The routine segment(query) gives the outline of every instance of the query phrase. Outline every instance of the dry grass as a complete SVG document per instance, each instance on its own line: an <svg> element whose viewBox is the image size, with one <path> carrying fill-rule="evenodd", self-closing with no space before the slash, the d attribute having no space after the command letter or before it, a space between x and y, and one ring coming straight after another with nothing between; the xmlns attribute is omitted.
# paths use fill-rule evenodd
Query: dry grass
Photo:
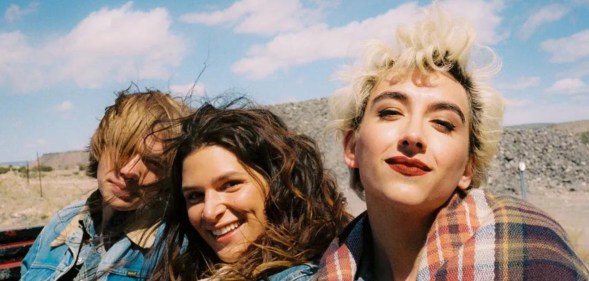
<svg viewBox="0 0 589 281"><path fill-rule="evenodd" d="M589 248L584 247L582 244L582 240L584 236L584 235L583 231L578 229L579 228L568 228L567 231L570 240L573 247L581 259L584 261L585 265L589 267Z"/></svg>
<svg viewBox="0 0 589 281"><path fill-rule="evenodd" d="M12 172L0 175L0 214L0 230L5 229L13 229L44 224L60 209L75 201L85 198L96 186L96 180L83 175L79 171L71 170L62 170L47 173L43 173L40 185L38 176L31 177L27 184L27 179L16 173ZM43 194L41 198L41 190Z"/></svg>

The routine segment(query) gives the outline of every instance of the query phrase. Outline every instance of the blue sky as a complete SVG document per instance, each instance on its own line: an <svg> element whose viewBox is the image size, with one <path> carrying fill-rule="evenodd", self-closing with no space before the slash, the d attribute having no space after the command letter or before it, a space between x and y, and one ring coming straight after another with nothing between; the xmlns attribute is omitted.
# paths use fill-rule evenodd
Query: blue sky
<svg viewBox="0 0 589 281"><path fill-rule="evenodd" d="M360 53L360 43L372 37L392 41L396 25L413 21L421 8L431 5L431 1L298 0L184 1L16 1L0 0L0 148L0 162L30 160L43 153L84 149L106 106L113 103L116 92L134 83L139 89L158 88L181 96L186 93L206 63L206 69L195 88L195 94L216 95L226 91L245 92L262 105L329 96L340 84L330 77L343 65L351 63ZM504 125L589 119L589 0L549 1L506 0L502 1L449 0L437 1L452 13L469 18L479 33L478 41L493 48L503 63L502 71L493 79L493 85L503 93L507 102Z"/></svg>

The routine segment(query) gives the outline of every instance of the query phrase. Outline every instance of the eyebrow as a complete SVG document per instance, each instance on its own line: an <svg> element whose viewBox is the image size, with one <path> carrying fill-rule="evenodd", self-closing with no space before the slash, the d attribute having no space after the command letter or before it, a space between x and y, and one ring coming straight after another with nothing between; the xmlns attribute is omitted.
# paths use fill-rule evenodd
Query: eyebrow
<svg viewBox="0 0 589 281"><path fill-rule="evenodd" d="M457 114L460 118L463 124L465 121L465 116L461 109L456 104L447 102L440 102L432 105L428 107L428 111L436 111L445 110L453 112ZM399 92L383 92L374 98L371 107L379 102L387 99L391 99L396 100L404 104L408 103L408 97L405 93Z"/></svg>
<svg viewBox="0 0 589 281"><path fill-rule="evenodd" d="M226 181L227 180L233 176L236 175L241 175L241 173L236 171L231 171L229 172L228 172L219 176L212 181L215 186L220 182ZM189 190L194 190L203 189L198 186L194 186L188 185L186 186L182 186L181 188L182 192Z"/></svg>
<svg viewBox="0 0 589 281"><path fill-rule="evenodd" d="M382 93L375 97L373 101L371 106L381 101L386 99L390 99L397 100L403 103L407 103L408 98L406 94L401 92L388 92L388 91Z"/></svg>
<svg viewBox="0 0 589 281"><path fill-rule="evenodd" d="M432 105L428 108L428 111L437 111L444 110L451 111L457 114L460 118L463 124L465 123L465 117L463 112L462 111L456 104L452 103L444 102L439 102L441 103L436 103Z"/></svg>

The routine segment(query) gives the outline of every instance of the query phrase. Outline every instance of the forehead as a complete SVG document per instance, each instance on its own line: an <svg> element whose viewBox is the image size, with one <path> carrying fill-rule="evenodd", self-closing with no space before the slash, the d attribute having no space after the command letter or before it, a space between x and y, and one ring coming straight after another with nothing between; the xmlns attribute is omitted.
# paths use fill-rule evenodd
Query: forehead
<svg viewBox="0 0 589 281"><path fill-rule="evenodd" d="M159 155L163 153L164 151L164 144L161 138L161 133L155 133L157 134L150 135L146 137L146 138L139 142L138 147L138 149L139 153L146 154L155 154Z"/></svg>
<svg viewBox="0 0 589 281"><path fill-rule="evenodd" d="M376 99L377 101L382 99L381 95L392 92L398 92L403 94L407 98L422 101L442 101L454 103L468 113L470 107L467 93L464 87L449 74L445 72L434 72L423 74L416 71L409 75L397 75L389 73L383 77L372 90L368 99L368 104L372 104Z"/></svg>

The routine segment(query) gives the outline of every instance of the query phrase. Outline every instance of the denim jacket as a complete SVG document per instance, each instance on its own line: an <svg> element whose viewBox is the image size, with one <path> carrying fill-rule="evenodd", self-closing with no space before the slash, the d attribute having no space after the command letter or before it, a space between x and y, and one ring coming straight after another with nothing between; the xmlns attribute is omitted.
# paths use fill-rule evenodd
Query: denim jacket
<svg viewBox="0 0 589 281"><path fill-rule="evenodd" d="M74 263L78 258L85 232L92 236L96 235L91 217L86 207L85 201L80 201L60 210L43 229L21 263L21 280L58 280L74 267ZM157 254L150 254L151 258L147 259L145 255L163 229L163 225L150 227L151 235L143 235L147 229L140 229L126 232L126 236L115 242L103 255L98 265L97 276L99 281L126 280L142 280L147 279L157 260Z"/></svg>
<svg viewBox="0 0 589 281"><path fill-rule="evenodd" d="M307 264L303 264L291 267L273 275L269 276L268 281L305 281L310 280L312 276L317 272L318 266L310 263L305 263Z"/></svg>

